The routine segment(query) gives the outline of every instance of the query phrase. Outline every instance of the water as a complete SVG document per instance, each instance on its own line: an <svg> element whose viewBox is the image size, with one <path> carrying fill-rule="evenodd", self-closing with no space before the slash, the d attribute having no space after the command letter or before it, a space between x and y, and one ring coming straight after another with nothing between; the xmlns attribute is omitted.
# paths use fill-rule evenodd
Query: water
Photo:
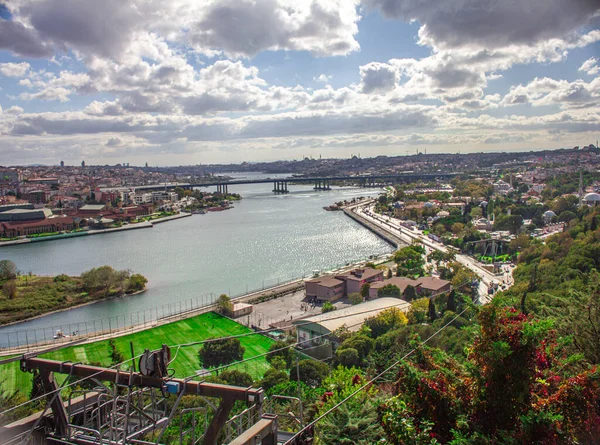
<svg viewBox="0 0 600 445"><path fill-rule="evenodd" d="M21 271L44 275L70 274L77 275L92 268L107 264L117 269L129 269L148 278L148 290L140 295L98 303L50 315L15 325L0 328L0 347L6 346L6 333L59 326L127 314L212 293L235 295L309 275L315 270L327 270L394 250L391 246L340 212L327 212L321 208L341 200L376 194L381 191L355 188L335 188L330 191L313 191L310 185L290 185L288 195L273 195L271 184L229 186L229 192L240 193L244 199L234 204L234 209L189 217L156 225L152 228L0 248L0 258L13 260ZM259 178L259 174L240 174L231 176Z"/></svg>

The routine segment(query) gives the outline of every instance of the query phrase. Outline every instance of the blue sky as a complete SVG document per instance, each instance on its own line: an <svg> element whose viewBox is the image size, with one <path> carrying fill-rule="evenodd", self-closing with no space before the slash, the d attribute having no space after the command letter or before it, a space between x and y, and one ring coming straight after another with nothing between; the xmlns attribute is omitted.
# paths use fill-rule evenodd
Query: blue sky
<svg viewBox="0 0 600 445"><path fill-rule="evenodd" d="M409 2L398 0L269 0L159 1L23 0L0 6L0 164L78 162L85 158L88 163L145 162L158 165L291 159L303 154L344 157L360 151L363 156L414 152L415 144L432 152L525 150L566 147L594 142L600 133L600 10L592 2L563 0L532 0L528 3L482 0L476 4L463 0L436 2Z"/></svg>

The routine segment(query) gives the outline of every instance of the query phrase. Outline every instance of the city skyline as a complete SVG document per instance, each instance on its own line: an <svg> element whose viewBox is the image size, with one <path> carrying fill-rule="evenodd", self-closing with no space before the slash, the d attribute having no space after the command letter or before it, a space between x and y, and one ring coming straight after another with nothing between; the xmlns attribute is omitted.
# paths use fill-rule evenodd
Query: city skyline
<svg viewBox="0 0 600 445"><path fill-rule="evenodd" d="M413 154L427 150L428 154L542 150L596 143L600 129L600 11L594 2L557 0L514 3L486 0L473 5L463 0L433 3L390 0L289 1L283 0L191 2L39 1L21 0L0 5L0 157L3 164L78 164L84 159L89 164L175 165L283 160L305 157L341 158L360 153L362 157Z"/></svg>

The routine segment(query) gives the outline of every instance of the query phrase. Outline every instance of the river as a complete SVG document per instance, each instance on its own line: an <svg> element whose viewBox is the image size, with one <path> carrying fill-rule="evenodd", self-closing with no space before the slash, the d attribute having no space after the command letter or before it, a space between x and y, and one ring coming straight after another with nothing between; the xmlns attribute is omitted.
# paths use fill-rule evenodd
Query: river
<svg viewBox="0 0 600 445"><path fill-rule="evenodd" d="M13 260L21 272L48 275L66 274L77 275L92 268L107 264L118 269L129 269L148 278L148 290L140 295L102 302L53 314L0 329L0 347L8 346L7 334L46 328L51 332L58 327L131 313L204 295L225 293L235 295L309 275L316 270L324 271L376 255L393 252L390 245L340 212L326 212L322 207L338 201L380 193L381 190L333 187L331 191L315 191L307 184L289 186L290 194L274 195L271 184L229 186L229 191L241 194L243 198L230 210L193 216L156 225L152 228L13 246L0 248L0 258ZM262 178L260 173L230 174L237 178ZM269 175L273 178L287 175Z"/></svg>

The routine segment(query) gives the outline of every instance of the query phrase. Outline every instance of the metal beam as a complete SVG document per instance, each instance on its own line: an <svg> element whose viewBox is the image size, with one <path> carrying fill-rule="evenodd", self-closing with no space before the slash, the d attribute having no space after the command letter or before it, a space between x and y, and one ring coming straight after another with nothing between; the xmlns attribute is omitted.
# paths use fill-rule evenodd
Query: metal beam
<svg viewBox="0 0 600 445"><path fill-rule="evenodd" d="M231 442L230 441L229 445L277 445L277 416L268 415L264 415L262 419L252 426Z"/></svg>
<svg viewBox="0 0 600 445"><path fill-rule="evenodd" d="M164 379L145 376L139 373L133 373L130 378L130 373L117 372L117 370L82 364L65 363L58 361L34 357L29 358L25 355L21 362L21 370L26 372L38 369L53 372L63 373L82 378L94 376L97 380L114 382L123 385L129 385L143 387L163 388L165 383ZM225 398L235 401L239 400L250 403L262 403L264 399L264 393L262 388L249 388L179 379L169 379L170 382L179 383L180 391L185 389L186 394L218 398Z"/></svg>
<svg viewBox="0 0 600 445"><path fill-rule="evenodd" d="M228 419L231 411L233 407L234 403L231 399L223 399L216 412L211 422L208 426L204 437L203 444L206 445L216 445L217 443L218 436L223 426Z"/></svg>

